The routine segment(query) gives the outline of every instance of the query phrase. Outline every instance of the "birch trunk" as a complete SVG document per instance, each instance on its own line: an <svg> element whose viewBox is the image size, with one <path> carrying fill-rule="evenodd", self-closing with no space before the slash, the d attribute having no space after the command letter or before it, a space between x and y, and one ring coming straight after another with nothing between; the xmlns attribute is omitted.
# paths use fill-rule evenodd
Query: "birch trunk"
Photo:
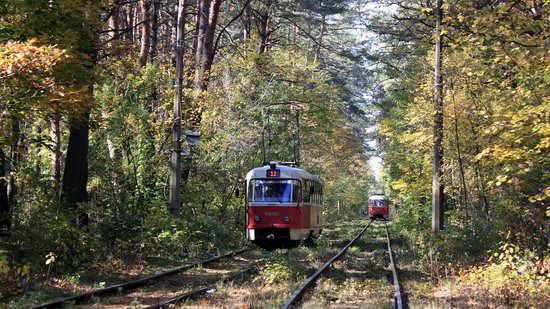
<svg viewBox="0 0 550 309"><path fill-rule="evenodd" d="M60 139L61 135L60 130L60 116L58 112L54 112L50 124L50 137L52 145L50 164L51 164L51 173L50 173L54 189L57 190L59 186L61 178L61 150Z"/></svg>

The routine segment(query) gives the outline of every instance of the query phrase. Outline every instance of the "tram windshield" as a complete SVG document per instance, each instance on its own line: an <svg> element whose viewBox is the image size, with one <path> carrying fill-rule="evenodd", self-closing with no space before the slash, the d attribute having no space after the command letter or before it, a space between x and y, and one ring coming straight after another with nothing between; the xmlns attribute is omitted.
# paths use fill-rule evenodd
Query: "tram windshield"
<svg viewBox="0 0 550 309"><path fill-rule="evenodd" d="M374 200L370 200L369 203L371 207L386 207L386 200L378 199Z"/></svg>
<svg viewBox="0 0 550 309"><path fill-rule="evenodd" d="M300 182L293 180L251 180L249 190L249 201L254 202L277 202L281 203L298 202L299 198L301 194L300 189Z"/></svg>

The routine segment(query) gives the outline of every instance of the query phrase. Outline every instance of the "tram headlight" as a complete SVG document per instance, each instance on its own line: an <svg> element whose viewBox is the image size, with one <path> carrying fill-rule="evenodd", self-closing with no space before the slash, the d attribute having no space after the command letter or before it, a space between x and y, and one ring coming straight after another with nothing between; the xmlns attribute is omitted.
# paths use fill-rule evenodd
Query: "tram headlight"
<svg viewBox="0 0 550 309"><path fill-rule="evenodd" d="M260 216L259 215L255 215L254 218L255 221L258 222L260 221Z"/></svg>
<svg viewBox="0 0 550 309"><path fill-rule="evenodd" d="M283 218L284 222L289 222L289 217L288 216L284 216Z"/></svg>

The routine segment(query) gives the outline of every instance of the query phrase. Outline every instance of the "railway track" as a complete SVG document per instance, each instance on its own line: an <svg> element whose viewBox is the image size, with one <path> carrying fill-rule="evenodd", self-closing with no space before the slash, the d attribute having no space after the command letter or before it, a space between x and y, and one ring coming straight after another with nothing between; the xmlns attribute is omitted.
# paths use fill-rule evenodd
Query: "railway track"
<svg viewBox="0 0 550 309"><path fill-rule="evenodd" d="M252 278L254 273L261 269L261 262L251 261L250 254L240 255L254 249L243 249L192 264L187 264L177 268L158 274L101 289L90 291L38 306L33 308L50 308L78 304L78 308L127 308L134 305L144 308L169 308L174 304L189 300L197 301L204 298L211 299L210 295L217 295L220 283L232 282L239 278ZM379 242L378 250L384 257L384 241L378 231L381 225L369 228L374 221L369 221L351 241L342 243L344 247L311 276L304 281L300 286L284 303L282 308L298 307L302 299L311 298L309 292L307 297L303 296L306 290L311 290L311 285L339 259L346 255L346 251L352 247L363 246L367 245L364 239L358 242L367 230L380 236L376 237ZM385 236L395 291L395 308L402 308L401 293L386 223L384 223ZM373 265L388 265L385 263L376 263ZM357 252L354 248L349 254ZM369 253L369 249L360 252ZM204 265L209 267L196 267Z"/></svg>
<svg viewBox="0 0 550 309"><path fill-rule="evenodd" d="M384 224L386 237L387 240L388 250L390 261L394 286L395 292L394 296L396 308L401 309L403 308L403 304L400 286L398 278L396 265L393 256L390 239L387 226L387 222L385 220Z"/></svg>
<svg viewBox="0 0 550 309"><path fill-rule="evenodd" d="M144 309L149 309L164 308L177 303L196 297L207 294L209 290L212 290L215 286L215 284L210 284L212 285L203 286L193 290L176 296L157 303ZM250 273L256 270L255 266L251 266L239 271L238 271L228 276L223 277L220 281L225 282L231 281L245 274Z"/></svg>
<svg viewBox="0 0 550 309"><path fill-rule="evenodd" d="M305 280L291 295L282 305L283 309L298 307L306 291L311 289L316 280L329 269L334 262L342 257L351 246L362 236L372 223L374 220L370 220L354 238L335 255L330 259L319 269L312 275ZM391 269L392 271L392 279L395 291L394 293L395 303L395 307L399 309L403 309L403 305L400 287L395 263L391 249L391 245L386 221L384 223L385 233Z"/></svg>
<svg viewBox="0 0 550 309"><path fill-rule="evenodd" d="M204 266L253 250L253 248L246 248L194 263L188 264L160 273L142 278L111 286L82 293L55 301L39 305L32 309L43 308L58 308L69 304L73 305L82 303L110 295L119 295L122 291L127 293L137 289L137 288L149 286L157 283L163 280L167 280L168 284L173 285L177 285L184 286L186 282L175 280L170 281L169 279L195 267ZM214 284L209 284L198 289L160 301L155 302L150 308L159 308L194 296L211 288ZM241 270L220 276L215 280L210 280L214 282L221 280L230 280L239 276L247 272L253 271L255 267L249 266ZM88 306L93 307L93 305Z"/></svg>

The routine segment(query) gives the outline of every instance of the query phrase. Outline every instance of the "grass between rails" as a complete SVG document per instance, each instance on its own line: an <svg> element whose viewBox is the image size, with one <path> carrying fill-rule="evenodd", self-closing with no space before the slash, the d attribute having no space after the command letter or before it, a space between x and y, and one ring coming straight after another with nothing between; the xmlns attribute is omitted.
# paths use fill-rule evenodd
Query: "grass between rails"
<svg viewBox="0 0 550 309"><path fill-rule="evenodd" d="M331 268L318 282L309 299L303 303L303 308L333 307L338 308L384 308L392 306L393 287L389 280L390 273L386 242L382 223L376 222L369 227L365 233L347 252L339 261L335 262Z"/></svg>
<svg viewBox="0 0 550 309"><path fill-rule="evenodd" d="M219 285L209 297L194 301L189 301L179 305L184 308L203 308L207 307L216 308L278 308L303 281L307 277L313 273L334 255L358 233L367 220L357 220L351 223L339 224L325 230L324 234L310 247L301 246L290 250L277 250L270 252L262 251L268 258L264 266L253 278L243 278L238 281ZM314 294L321 287L320 293L325 293L326 289L322 285L331 286L336 289L341 285L347 292L361 285L365 286L362 291L368 290L370 286L379 284L376 280L363 282L356 278L362 276L360 267L361 261L357 261L358 256L364 257L368 254L362 249L368 245L366 241L360 240L350 251L353 257L335 263L333 270L327 279L321 279L313 292ZM341 279L341 266L345 263L352 274L349 280ZM304 307L326 307L326 302L315 302L311 306L306 302L310 295L306 295ZM371 264L375 264L379 261L367 256ZM390 298L385 294L384 300L386 305ZM372 277L376 277L379 273L371 272ZM387 282L386 276L382 276L382 282ZM380 238L385 243L384 238Z"/></svg>

